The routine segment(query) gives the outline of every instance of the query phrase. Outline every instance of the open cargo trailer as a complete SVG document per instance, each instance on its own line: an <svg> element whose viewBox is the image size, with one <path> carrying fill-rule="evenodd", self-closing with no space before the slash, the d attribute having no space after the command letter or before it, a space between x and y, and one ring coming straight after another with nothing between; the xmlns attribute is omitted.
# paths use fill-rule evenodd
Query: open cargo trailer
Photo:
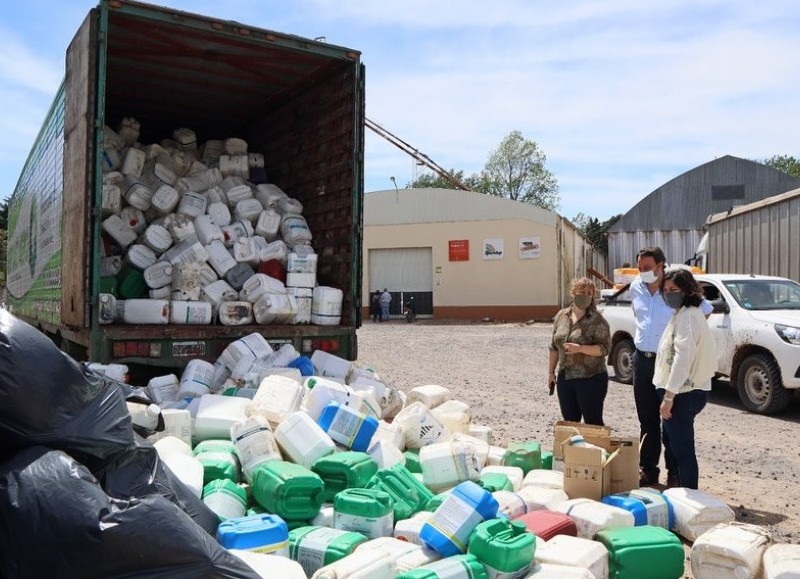
<svg viewBox="0 0 800 579"><path fill-rule="evenodd" d="M320 348L354 360L357 354L356 328L360 327L363 178L364 71L357 51L231 22L125 0L104 0L88 15L67 50L65 78L34 145L11 200L9 218L8 303L14 313L49 334L71 355L99 362L179 368L195 357L213 361L231 341L256 331L275 344L290 342L303 354ZM135 117L141 124L140 143L157 142L181 126L195 130L199 143L209 139L244 138L251 152L263 152L268 180L304 203L303 212L313 236L312 246L319 256L317 282L344 290L341 326L290 325L202 326L176 325L99 325L98 310L101 246L102 160L104 125L116 127L124 117Z"/></svg>

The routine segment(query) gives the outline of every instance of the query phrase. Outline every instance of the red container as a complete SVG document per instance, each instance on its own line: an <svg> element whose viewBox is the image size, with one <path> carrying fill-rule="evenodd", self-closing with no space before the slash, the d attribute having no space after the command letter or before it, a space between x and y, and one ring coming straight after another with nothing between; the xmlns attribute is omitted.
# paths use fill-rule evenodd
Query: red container
<svg viewBox="0 0 800 579"><path fill-rule="evenodd" d="M577 536L577 529L575 521L566 514L545 510L536 510L521 516L516 519L524 523L528 531L533 533L538 537L546 541L557 535L562 535Z"/></svg>

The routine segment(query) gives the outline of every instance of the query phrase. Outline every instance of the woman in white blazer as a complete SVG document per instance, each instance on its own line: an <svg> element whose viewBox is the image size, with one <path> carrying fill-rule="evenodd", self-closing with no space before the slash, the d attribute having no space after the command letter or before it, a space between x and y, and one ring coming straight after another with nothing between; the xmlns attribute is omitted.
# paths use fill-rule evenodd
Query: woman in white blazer
<svg viewBox="0 0 800 579"><path fill-rule="evenodd" d="M690 271L685 269L674 269L666 272L661 283L661 290L665 302L675 310L659 343L653 382L658 389L662 401L660 407L667 470L677 474L679 486L697 489L699 476L695 447L694 420L707 403L708 393L711 389L711 380L717 369L717 356L714 341L705 317L699 306L703 299L702 290Z"/></svg>

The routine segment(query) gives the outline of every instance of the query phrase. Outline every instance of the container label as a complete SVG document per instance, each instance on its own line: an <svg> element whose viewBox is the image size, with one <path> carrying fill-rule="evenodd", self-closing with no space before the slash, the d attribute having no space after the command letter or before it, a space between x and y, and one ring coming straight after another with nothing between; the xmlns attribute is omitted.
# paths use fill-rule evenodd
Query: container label
<svg viewBox="0 0 800 579"><path fill-rule="evenodd" d="M340 407L328 430L329 436L338 442L349 447L351 446L366 416L353 412L348 412L344 407Z"/></svg>
<svg viewBox="0 0 800 579"><path fill-rule="evenodd" d="M257 553L279 555L288 558L289 556L289 543L288 539L282 542L261 546L250 550Z"/></svg>
<svg viewBox="0 0 800 579"><path fill-rule="evenodd" d="M245 474L249 477L257 466L271 460L281 460L281 456L279 451L272 431L268 425L257 425L246 430L236 435L234 442Z"/></svg>
<svg viewBox="0 0 800 579"><path fill-rule="evenodd" d="M393 529L393 510L381 517L374 518L348 514L334 511L334 527L341 530L359 532L372 539L391 536Z"/></svg>
<svg viewBox="0 0 800 579"><path fill-rule="evenodd" d="M305 572L310 577L320 568L324 566L324 562L328 547L331 543L345 534L345 532L338 529L334 529L325 527L321 527L312 530L297 541L295 545L292 553L290 553L291 558L300 564Z"/></svg>
<svg viewBox="0 0 800 579"><path fill-rule="evenodd" d="M495 569L484 562L483 564L489 578L492 579L520 579L527 576L530 570L531 565L529 564L516 571L510 572L505 572Z"/></svg>
<svg viewBox="0 0 800 579"><path fill-rule="evenodd" d="M427 522L446 537L462 552L466 552L466 544L471 533L483 520L482 516L471 506L456 495L451 494L442 504Z"/></svg>
<svg viewBox="0 0 800 579"><path fill-rule="evenodd" d="M656 526L669 529L668 512L668 508L665 498L659 494L634 489L629 492L629 496L636 499L642 503L646 510L647 520L647 524L651 526Z"/></svg>

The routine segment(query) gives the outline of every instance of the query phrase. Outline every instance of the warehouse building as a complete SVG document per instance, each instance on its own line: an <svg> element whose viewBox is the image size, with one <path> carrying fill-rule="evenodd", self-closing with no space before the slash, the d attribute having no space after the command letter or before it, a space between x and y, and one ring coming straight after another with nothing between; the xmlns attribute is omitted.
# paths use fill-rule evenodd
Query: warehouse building
<svg viewBox="0 0 800 579"><path fill-rule="evenodd" d="M401 316L403 303L413 296L419 318L511 321L550 320L558 309L569 302L568 287L572 278L585 276L589 268L606 270L605 258L590 245L570 222L556 213L528 204L475 192L444 189L410 189L382 190L365 194L364 235L363 316L368 321L369 296L377 289L387 288L392 296L390 315Z"/></svg>
<svg viewBox="0 0 800 579"><path fill-rule="evenodd" d="M704 233L704 225L711 214L729 211L733 207L758 201L800 187L800 180L774 168L749 160L727 155L685 172L656 189L639 202L608 230L608 263L610 268L620 267L625 262L634 262L637 251L642 247L656 245L664 249L668 261L679 263L692 258Z"/></svg>

